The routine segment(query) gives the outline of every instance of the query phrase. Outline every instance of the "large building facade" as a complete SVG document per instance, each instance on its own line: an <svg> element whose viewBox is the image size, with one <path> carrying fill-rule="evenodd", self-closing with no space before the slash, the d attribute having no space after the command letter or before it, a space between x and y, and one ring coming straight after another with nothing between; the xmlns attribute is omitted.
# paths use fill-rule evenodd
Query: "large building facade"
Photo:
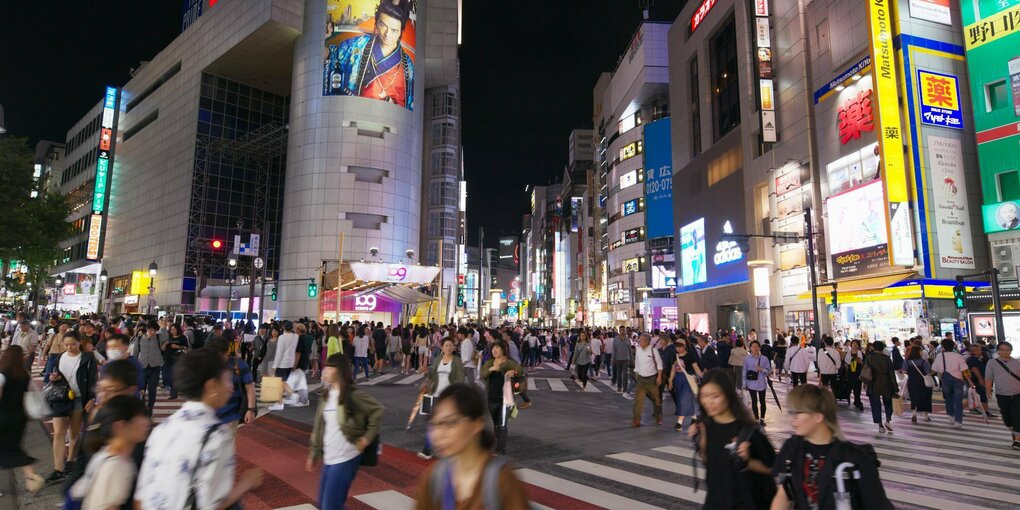
<svg viewBox="0 0 1020 510"><path fill-rule="evenodd" d="M338 260L367 259L373 247L379 261L429 258L437 240L448 241L457 255L457 231L424 232L430 205L453 209L453 226L462 224L458 200L463 188L460 158L457 58L458 6L455 0L429 2L357 0L196 0L189 3L182 21L182 34L151 60L143 63L124 86L112 89L114 114L105 205L98 249L81 258L106 270L109 282L104 309L128 312L257 311L261 308L284 317L319 316L322 303L308 292L325 271L336 270ZM68 151L70 159L102 143L104 107L110 106L110 93L69 134L69 140L99 117L98 129L82 133L83 144ZM91 204L98 188L85 186L98 175L93 165L61 186L67 193ZM431 192L440 175L422 159L435 145L424 140L438 141L454 158L444 164L438 200ZM268 293L258 281L269 281L279 302L270 302ZM436 137L432 132L451 128L454 135Z"/></svg>

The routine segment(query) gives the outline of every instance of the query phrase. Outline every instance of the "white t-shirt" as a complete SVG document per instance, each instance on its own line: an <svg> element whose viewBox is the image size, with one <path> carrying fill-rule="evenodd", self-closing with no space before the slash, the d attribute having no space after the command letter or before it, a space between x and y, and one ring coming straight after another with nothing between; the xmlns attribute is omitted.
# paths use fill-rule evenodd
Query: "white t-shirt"
<svg viewBox="0 0 1020 510"><path fill-rule="evenodd" d="M91 458L86 469L86 475L73 486L72 492L75 496L84 495L82 502L82 510L103 510L120 507L130 496L137 470L133 460L128 457L110 455L105 446Z"/></svg>
<svg viewBox="0 0 1020 510"><path fill-rule="evenodd" d="M476 350L473 340L469 338L465 338L460 345L461 357L463 361L463 366L466 368L475 368L476 366L474 359L475 350Z"/></svg>
<svg viewBox="0 0 1020 510"><path fill-rule="evenodd" d="M324 465L334 465L349 461L359 454L355 445L349 442L340 429L339 424L345 417L344 407L338 405L340 390L330 389L328 400L323 411L324 426L323 445Z"/></svg>
<svg viewBox="0 0 1020 510"><path fill-rule="evenodd" d="M273 366L275 368L293 368L295 364L295 355L298 343L298 337L296 333L290 332L285 332L279 336L276 348L275 359Z"/></svg>
<svg viewBox="0 0 1020 510"><path fill-rule="evenodd" d="M355 357L367 357L369 349L370 339L368 336L359 336L354 339Z"/></svg>
<svg viewBox="0 0 1020 510"><path fill-rule="evenodd" d="M80 366L82 353L80 351L78 355L73 356L65 352L59 359L59 363L58 370L68 383L72 391L77 395L81 395L76 376L77 371Z"/></svg>
<svg viewBox="0 0 1020 510"><path fill-rule="evenodd" d="M440 362L437 370L438 382L435 393L434 394L438 396L450 385L450 377L452 370L452 361L445 363Z"/></svg>
<svg viewBox="0 0 1020 510"><path fill-rule="evenodd" d="M602 352L602 340L595 337L590 343L593 356L600 356Z"/></svg>

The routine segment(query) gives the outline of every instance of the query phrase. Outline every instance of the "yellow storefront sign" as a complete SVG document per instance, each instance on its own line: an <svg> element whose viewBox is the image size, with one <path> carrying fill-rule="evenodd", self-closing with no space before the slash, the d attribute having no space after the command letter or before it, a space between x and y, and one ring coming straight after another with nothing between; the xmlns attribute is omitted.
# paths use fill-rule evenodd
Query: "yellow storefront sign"
<svg viewBox="0 0 1020 510"><path fill-rule="evenodd" d="M903 154L902 132L899 111L898 86L892 28L894 20L891 10L890 0L868 0L871 57L878 114L877 118L881 159L886 187L887 201L892 203L909 201Z"/></svg>
<svg viewBox="0 0 1020 510"><path fill-rule="evenodd" d="M132 272L130 291L128 294L137 295L148 294L148 288L150 283L150 279L146 271L137 270Z"/></svg>
<svg viewBox="0 0 1020 510"><path fill-rule="evenodd" d="M1020 3L1009 9L967 26L964 30L965 46L968 51L1015 33L1020 32Z"/></svg>

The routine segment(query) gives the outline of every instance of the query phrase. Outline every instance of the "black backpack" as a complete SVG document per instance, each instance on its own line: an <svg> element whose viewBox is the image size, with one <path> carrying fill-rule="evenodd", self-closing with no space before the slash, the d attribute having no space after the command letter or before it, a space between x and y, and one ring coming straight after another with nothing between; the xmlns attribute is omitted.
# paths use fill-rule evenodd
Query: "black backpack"
<svg viewBox="0 0 1020 510"><path fill-rule="evenodd" d="M192 343L192 349L200 349L204 347L207 337L207 333L199 328L193 330L194 339Z"/></svg>

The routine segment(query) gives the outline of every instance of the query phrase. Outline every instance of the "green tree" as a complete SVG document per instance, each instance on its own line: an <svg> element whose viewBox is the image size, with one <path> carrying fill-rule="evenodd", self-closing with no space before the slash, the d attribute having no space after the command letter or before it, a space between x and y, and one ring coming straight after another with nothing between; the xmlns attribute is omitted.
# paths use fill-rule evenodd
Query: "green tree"
<svg viewBox="0 0 1020 510"><path fill-rule="evenodd" d="M33 183L33 154L25 138L0 138L0 199L3 203L4 211L0 216L0 258L7 262L16 257L16 250L25 232L26 216L25 206L29 201Z"/></svg>
<svg viewBox="0 0 1020 510"><path fill-rule="evenodd" d="M59 243L69 237L71 233L70 225L66 219L70 213L70 209L64 196L57 193L48 193L33 200L29 200L25 209L25 235L19 240L16 257L28 267L30 277L35 287L39 289L50 269L57 264L62 252Z"/></svg>

